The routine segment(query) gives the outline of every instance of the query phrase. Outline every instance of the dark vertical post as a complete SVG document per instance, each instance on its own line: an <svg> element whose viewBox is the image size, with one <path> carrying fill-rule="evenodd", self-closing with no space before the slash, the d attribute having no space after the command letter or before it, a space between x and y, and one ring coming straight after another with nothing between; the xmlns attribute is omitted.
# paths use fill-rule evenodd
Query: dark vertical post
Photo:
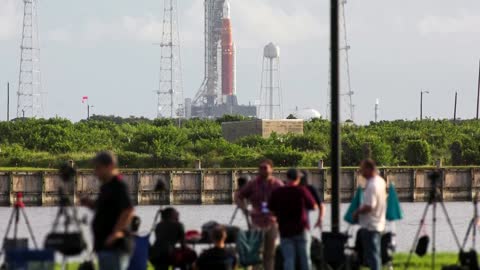
<svg viewBox="0 0 480 270"><path fill-rule="evenodd" d="M457 105L457 92L455 92L454 108L454 122L456 122Z"/></svg>
<svg viewBox="0 0 480 270"><path fill-rule="evenodd" d="M423 90L421 91L420 100L420 120L423 120Z"/></svg>
<svg viewBox="0 0 480 270"><path fill-rule="evenodd" d="M340 152L340 123L339 82L339 5L338 0L331 0L330 3L330 47L331 91L331 152L332 194L332 217L331 215L332 232L336 233L340 232L340 169L341 165Z"/></svg>
<svg viewBox="0 0 480 270"><path fill-rule="evenodd" d="M479 74L478 78L477 95L477 101L476 120L480 119L479 118L479 114L480 98L480 59L479 62Z"/></svg>
<svg viewBox="0 0 480 270"><path fill-rule="evenodd" d="M6 111L7 115L6 113L7 117L7 121L9 121L9 114L10 108L9 110L10 104L10 85L8 81L7 83L7 113Z"/></svg>
<svg viewBox="0 0 480 270"><path fill-rule="evenodd" d="M87 121L89 119L90 115L90 106L91 105L87 104Z"/></svg>

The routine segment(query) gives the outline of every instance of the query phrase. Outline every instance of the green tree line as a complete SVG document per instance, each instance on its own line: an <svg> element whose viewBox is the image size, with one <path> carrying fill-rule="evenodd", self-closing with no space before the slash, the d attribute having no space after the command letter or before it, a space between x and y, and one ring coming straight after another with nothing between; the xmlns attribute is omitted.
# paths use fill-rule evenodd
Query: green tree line
<svg viewBox="0 0 480 270"><path fill-rule="evenodd" d="M262 158L270 158L279 166L317 166L319 160L325 160L325 164L329 166L329 122L320 118L305 122L303 135L282 135L272 134L268 139L257 136L244 137L235 142L229 142L222 138L221 123L226 121L245 120L243 117L229 116L214 120L193 119L180 121L167 119L124 118L109 116L94 116L89 119L74 123L68 120L59 118L45 119L19 119L8 122L0 122L0 167L55 167L67 160L74 160L79 167L88 167L90 158L99 150L112 150L117 153L121 167L138 168L179 168L192 167L195 160L200 159L204 167L254 167ZM480 122L472 120L454 123L447 120L406 121L400 120L357 125L348 122L342 126L342 165L347 166L356 166L362 158L369 157L374 158L380 165L389 166L433 165L439 158L447 165L480 165Z"/></svg>

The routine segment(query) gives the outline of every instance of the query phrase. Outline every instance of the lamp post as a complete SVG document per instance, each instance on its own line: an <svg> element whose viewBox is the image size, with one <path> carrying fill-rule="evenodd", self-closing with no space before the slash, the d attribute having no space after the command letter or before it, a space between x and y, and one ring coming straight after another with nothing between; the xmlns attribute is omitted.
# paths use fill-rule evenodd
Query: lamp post
<svg viewBox="0 0 480 270"><path fill-rule="evenodd" d="M90 117L90 109L95 107L93 105L89 105L87 102L87 121Z"/></svg>
<svg viewBox="0 0 480 270"><path fill-rule="evenodd" d="M421 91L420 96L420 120L423 120L423 96L424 94L428 94L431 92L427 91Z"/></svg>
<svg viewBox="0 0 480 270"><path fill-rule="evenodd" d="M332 232L336 233L340 233L340 184L341 166L340 121L340 80L339 75L340 71L339 66L339 14L339 0L330 0L330 67L331 71L330 75L331 85L331 153L331 164L332 186L331 202L332 206L331 213L331 219Z"/></svg>

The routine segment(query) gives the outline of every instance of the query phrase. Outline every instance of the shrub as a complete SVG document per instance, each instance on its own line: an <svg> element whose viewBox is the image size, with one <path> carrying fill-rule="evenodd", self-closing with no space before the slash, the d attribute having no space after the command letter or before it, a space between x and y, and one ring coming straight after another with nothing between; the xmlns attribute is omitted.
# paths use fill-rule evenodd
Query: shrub
<svg viewBox="0 0 480 270"><path fill-rule="evenodd" d="M411 140L413 141L408 141L406 151L406 160L409 165L428 165L431 159L431 153L429 144L424 140Z"/></svg>

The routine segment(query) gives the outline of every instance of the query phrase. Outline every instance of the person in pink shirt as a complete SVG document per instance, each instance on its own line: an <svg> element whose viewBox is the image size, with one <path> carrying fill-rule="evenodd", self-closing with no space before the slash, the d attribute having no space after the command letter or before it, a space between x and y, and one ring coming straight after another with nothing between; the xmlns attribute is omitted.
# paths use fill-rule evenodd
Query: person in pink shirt
<svg viewBox="0 0 480 270"><path fill-rule="evenodd" d="M239 207L245 211L247 211L247 203L251 203L252 207L250 214L254 229L259 229L264 231L263 264L263 270L274 270L275 250L275 246L278 235L278 225L275 217L270 211L268 203L273 192L275 190L283 186L283 182L273 176L273 162L267 159L262 161L259 166L258 176L254 180L249 182L237 192L236 202Z"/></svg>

